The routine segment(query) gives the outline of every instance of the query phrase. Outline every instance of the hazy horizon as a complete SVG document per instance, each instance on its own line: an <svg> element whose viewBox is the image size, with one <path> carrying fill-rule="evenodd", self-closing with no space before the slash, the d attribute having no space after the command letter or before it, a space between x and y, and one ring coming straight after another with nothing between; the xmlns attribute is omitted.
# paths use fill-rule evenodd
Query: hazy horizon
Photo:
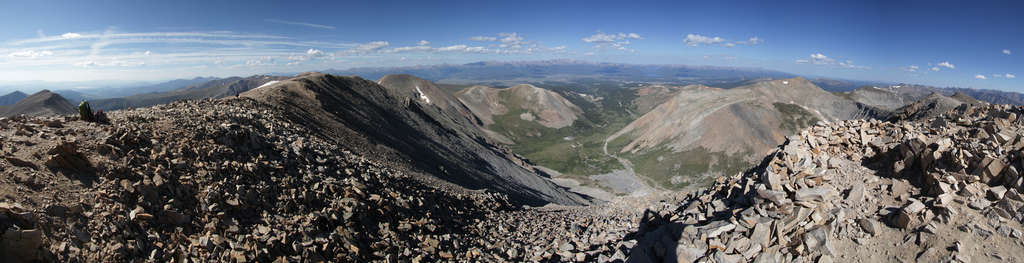
<svg viewBox="0 0 1024 263"><path fill-rule="evenodd" d="M222 77L369 67L398 67L420 65L461 64L482 61L539 61L568 59L594 62L758 68L802 75L851 80L917 83L926 85L1022 91L1021 80L1015 77L1024 64L1013 51L1021 50L1024 28L1015 15L1024 9L1021 3L1010 1L970 3L935 1L825 3L733 1L709 3L644 2L629 3L587 1L494 3L463 2L433 3L395 1L344 3L295 2L285 3L214 2L190 1L155 3L112 1L97 3L38 1L26 3L1 3L6 30L0 33L0 85L30 81L71 82L96 81L139 81L152 82L208 76Z"/></svg>

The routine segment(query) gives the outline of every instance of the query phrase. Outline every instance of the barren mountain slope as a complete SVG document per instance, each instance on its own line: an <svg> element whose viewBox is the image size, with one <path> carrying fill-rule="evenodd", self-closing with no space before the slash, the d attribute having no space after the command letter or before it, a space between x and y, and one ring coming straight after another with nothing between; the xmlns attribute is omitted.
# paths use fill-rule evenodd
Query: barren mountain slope
<svg viewBox="0 0 1024 263"><path fill-rule="evenodd" d="M935 89L911 85L900 84L886 87L865 86L849 92L835 93L838 95L866 105L888 111L892 111L924 98L930 94L935 92Z"/></svg>
<svg viewBox="0 0 1024 263"><path fill-rule="evenodd" d="M29 96L29 95L24 93L20 91L15 91L8 94L1 96L0 97L0 106L11 105L12 105L25 98Z"/></svg>
<svg viewBox="0 0 1024 263"><path fill-rule="evenodd" d="M68 101L58 94L53 93L48 90L44 90L23 99L12 105L4 107L3 112L0 112L0 116L12 116L24 114L30 116L53 115L73 114L77 112L76 108Z"/></svg>
<svg viewBox="0 0 1024 263"><path fill-rule="evenodd" d="M607 139L609 151L621 153L636 164L641 175L651 177L668 187L681 184L690 177L725 172L736 172L755 162L769 150L783 141L784 137L820 120L831 121L867 117L874 113L855 102L836 96L817 87L803 78L763 81L749 85L730 89L722 89L693 85L681 88L673 97L637 119Z"/></svg>
<svg viewBox="0 0 1024 263"><path fill-rule="evenodd" d="M1019 174L1024 146L1024 126L1018 116L1024 113L1024 108L999 105L972 107L964 105L947 115L917 122L843 121L813 127L793 136L755 168L743 174L719 178L714 185L687 197L670 213L655 213L644 220L635 236L639 242L631 251L629 262L689 262L713 260L719 262L884 262L1019 261L1024 259L1024 226L1024 197L1020 194L1024 180Z"/></svg>
<svg viewBox="0 0 1024 263"><path fill-rule="evenodd" d="M490 143L454 102L420 96L394 96L394 94L410 90L394 86L388 88L357 77L341 77L316 73L307 73L301 76L249 91L240 95L266 103L294 109L290 115L295 121L340 143L362 150L379 159L393 160L433 175L441 179L472 189L491 189L508 194L513 200L535 205L550 202L564 204L578 204L588 202L584 198L559 187L536 173L525 162L506 150ZM449 107L440 106L433 102L443 103Z"/></svg>
<svg viewBox="0 0 1024 263"><path fill-rule="evenodd" d="M581 109L555 92L527 84L522 84L505 89L501 89L482 86L474 86L456 93L457 98L464 103L483 121L484 125L494 124L494 115L504 115L510 113L518 113L521 120L534 121L548 128L561 128L571 125L582 113Z"/></svg>

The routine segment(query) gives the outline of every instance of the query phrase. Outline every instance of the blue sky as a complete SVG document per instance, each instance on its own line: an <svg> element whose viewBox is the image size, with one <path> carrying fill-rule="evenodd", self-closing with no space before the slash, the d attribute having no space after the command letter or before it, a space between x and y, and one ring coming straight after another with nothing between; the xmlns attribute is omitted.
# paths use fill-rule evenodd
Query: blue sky
<svg viewBox="0 0 1024 263"><path fill-rule="evenodd" d="M601 62L757 67L815 76L1024 91L1024 79L1015 76L1024 73L1024 17L1024 3L1017 1L946 2L942 1L663 1L517 1L513 2L481 1L448 2L430 1L277 1L3 1L0 10L0 83L39 80L62 81L110 80L160 80L201 76L226 76L372 66L401 66L493 60L504 61L574 59Z"/></svg>

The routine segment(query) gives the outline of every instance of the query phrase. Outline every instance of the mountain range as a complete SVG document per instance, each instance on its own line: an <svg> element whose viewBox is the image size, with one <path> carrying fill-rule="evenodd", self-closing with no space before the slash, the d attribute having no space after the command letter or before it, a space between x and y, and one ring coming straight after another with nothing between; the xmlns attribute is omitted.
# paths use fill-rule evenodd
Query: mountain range
<svg viewBox="0 0 1024 263"><path fill-rule="evenodd" d="M945 210L954 207L970 217L993 217L991 223L1019 217L1018 204L1009 201L1022 186L1015 155L1003 150L1023 147L1016 120L1021 108L989 104L964 92L904 84L829 92L804 77L719 79L714 70L706 80L722 85L609 80L592 78L441 84L409 74L390 74L374 79L310 72L283 77L261 75L214 80L169 91L90 101L95 109L109 109L111 124L94 124L66 117L76 112L74 105L57 93L44 90L0 109L0 169L8 179L0 189L12 202L0 202L1 254L42 261L120 261L143 257L169 261L177 254L149 252L155 247L192 247L189 255L198 261L231 258L242 261L269 261L286 257L360 261L414 258L430 261L621 261L713 259L718 262L805 256L820 261L855 251L854 236L904 240L903 230L924 229L919 233L964 229L933 218L956 220ZM969 226L973 233L997 233L998 226ZM939 252L922 251L920 258L937 260ZM863 198L879 198L862 210ZM930 246L906 241L919 251ZM534 66L501 63L498 68ZM882 245L867 247L901 254ZM828 224L842 230L833 236Z"/></svg>

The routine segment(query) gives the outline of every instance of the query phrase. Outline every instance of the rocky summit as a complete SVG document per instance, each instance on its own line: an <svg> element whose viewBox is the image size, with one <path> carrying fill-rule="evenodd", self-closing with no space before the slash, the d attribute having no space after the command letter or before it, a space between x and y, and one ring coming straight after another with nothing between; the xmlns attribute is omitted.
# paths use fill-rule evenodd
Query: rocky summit
<svg viewBox="0 0 1024 263"><path fill-rule="evenodd" d="M624 259L632 244L623 238L635 228L635 220L651 198L637 198L606 205L526 207L504 194L488 190L470 190L419 174L396 162L367 158L287 118L286 109L243 97L220 100L183 101L149 108L111 111L109 125L81 121L69 116L0 118L0 176L3 200L0 204L0 257L18 262L48 261L65 262L171 261L178 262L271 262L456 261L591 261L601 259Z"/></svg>
<svg viewBox="0 0 1024 263"><path fill-rule="evenodd" d="M1024 218L1024 200L1021 196L1024 140L1020 117L1024 108L1005 105L962 106L950 112L918 122L890 122L851 120L819 124L787 139L786 143L763 160L759 166L736 176L719 178L710 188L687 196L668 212L653 214L643 219L635 236L638 240L629 257L630 262L850 262L929 262L1024 261L1024 243L1021 223Z"/></svg>

